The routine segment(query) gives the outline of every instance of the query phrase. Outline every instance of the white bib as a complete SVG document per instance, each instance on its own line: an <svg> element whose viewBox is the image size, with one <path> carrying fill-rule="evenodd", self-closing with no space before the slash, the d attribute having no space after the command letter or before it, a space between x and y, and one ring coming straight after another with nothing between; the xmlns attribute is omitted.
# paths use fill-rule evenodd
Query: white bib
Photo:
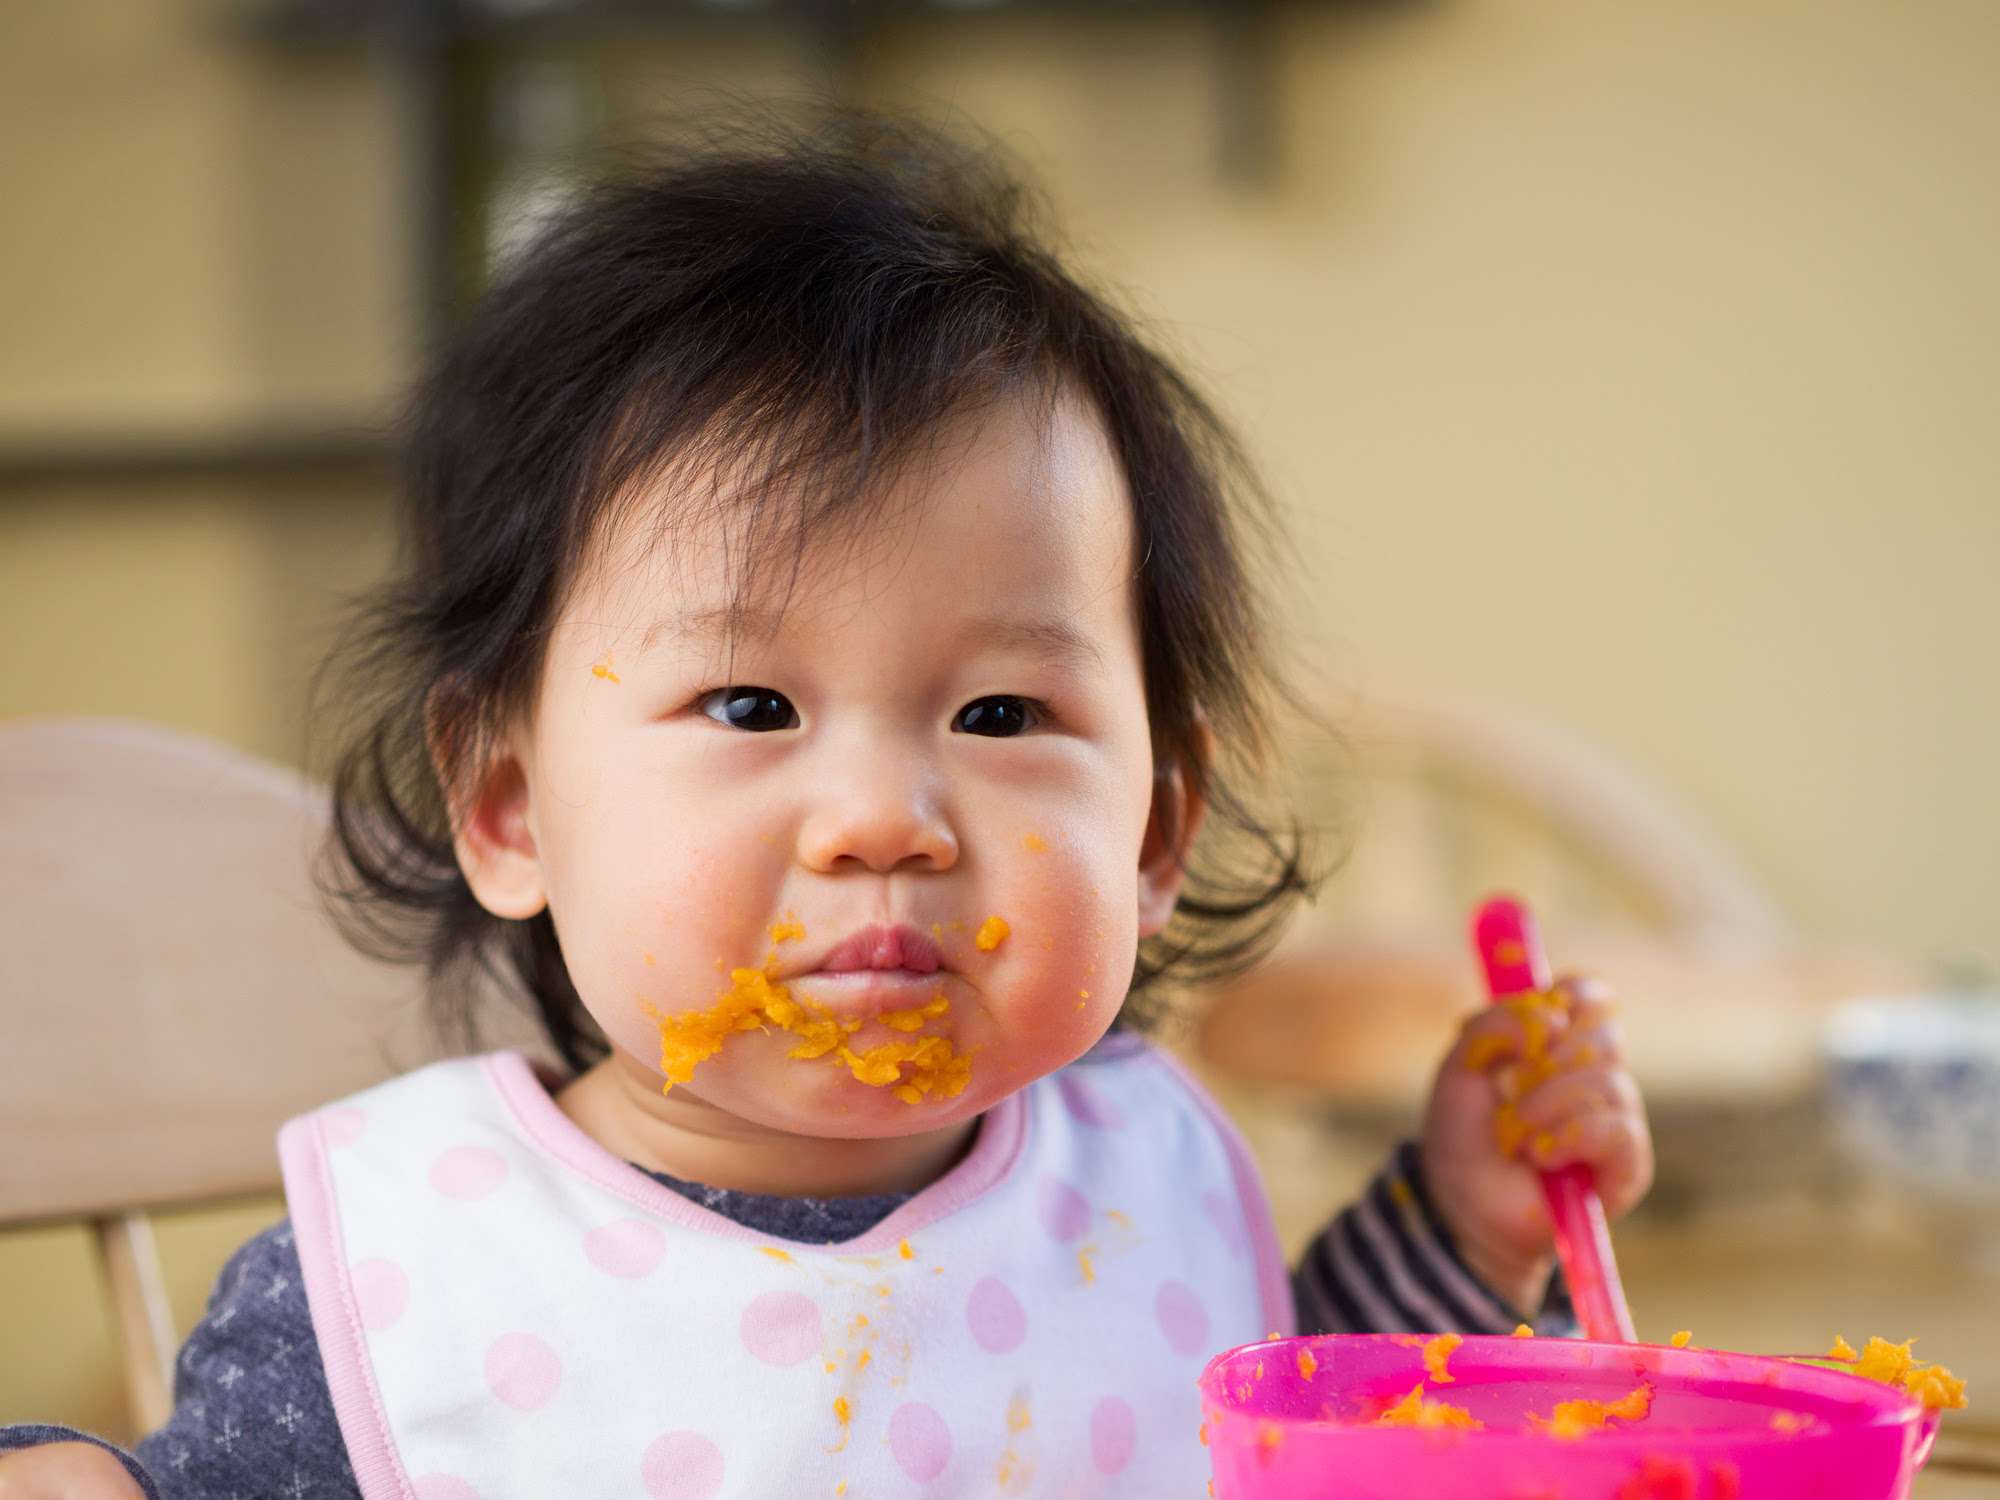
<svg viewBox="0 0 2000 1500"><path fill-rule="evenodd" d="M279 1146L312 1316L342 1432L365 1500L543 1500L1006 1495L1200 1497L1207 1493L1196 1375L1216 1351L1292 1327L1289 1286L1254 1165L1215 1105L1162 1052L1120 1039L992 1109L967 1159L860 1238L828 1247L775 1240L703 1209L605 1151L564 1116L522 1056L507 1053L434 1065L287 1124Z"/></svg>

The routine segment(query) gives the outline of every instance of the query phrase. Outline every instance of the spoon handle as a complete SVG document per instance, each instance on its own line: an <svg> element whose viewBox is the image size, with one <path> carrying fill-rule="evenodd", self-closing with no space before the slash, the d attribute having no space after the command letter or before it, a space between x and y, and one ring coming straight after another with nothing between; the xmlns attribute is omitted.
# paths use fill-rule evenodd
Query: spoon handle
<svg viewBox="0 0 2000 1500"><path fill-rule="evenodd" d="M1622 1288L1604 1212L1588 1165L1576 1164L1539 1174L1553 1227L1557 1255L1565 1274L1574 1308L1587 1338L1605 1342L1637 1342ZM1534 919L1523 904L1509 897L1496 897L1483 904L1475 914L1471 934L1484 968L1491 1002L1500 1002L1521 994L1549 990L1553 982Z"/></svg>

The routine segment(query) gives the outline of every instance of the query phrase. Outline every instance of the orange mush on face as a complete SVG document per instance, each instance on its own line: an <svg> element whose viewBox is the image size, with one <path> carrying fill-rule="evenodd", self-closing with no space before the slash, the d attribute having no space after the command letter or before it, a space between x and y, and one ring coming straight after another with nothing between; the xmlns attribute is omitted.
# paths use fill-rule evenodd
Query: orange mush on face
<svg viewBox="0 0 2000 1500"><path fill-rule="evenodd" d="M793 999L788 986L773 982L764 969L731 970L731 989L707 1010L655 1017L661 1040L661 1069L668 1089L691 1080L695 1066L718 1053L731 1034L776 1028L801 1038L788 1056L806 1061L830 1055L836 1063L845 1064L857 1081L877 1087L894 1086L897 1097L913 1105L932 1093L944 1099L960 1093L970 1076L971 1058L957 1054L946 1036L920 1036L906 1042L885 1043L856 1054L846 1040L861 1028L860 1020L838 1020L819 1007ZM881 1022L895 1031L914 1032L949 1012L949 1001L940 995L923 1007L883 1014Z"/></svg>

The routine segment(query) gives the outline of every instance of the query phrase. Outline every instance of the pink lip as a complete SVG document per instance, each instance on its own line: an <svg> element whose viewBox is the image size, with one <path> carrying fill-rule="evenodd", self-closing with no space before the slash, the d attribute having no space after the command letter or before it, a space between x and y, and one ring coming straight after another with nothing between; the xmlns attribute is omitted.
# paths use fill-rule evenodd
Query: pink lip
<svg viewBox="0 0 2000 1500"><path fill-rule="evenodd" d="M877 926L865 928L853 934L828 951L811 969L816 973L899 972L920 975L934 974L943 965L943 954L932 938L911 926Z"/></svg>

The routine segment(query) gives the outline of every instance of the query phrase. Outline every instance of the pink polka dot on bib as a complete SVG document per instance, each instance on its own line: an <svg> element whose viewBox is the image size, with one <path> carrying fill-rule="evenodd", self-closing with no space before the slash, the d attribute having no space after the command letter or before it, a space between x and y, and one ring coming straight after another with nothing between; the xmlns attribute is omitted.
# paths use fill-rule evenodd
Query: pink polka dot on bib
<svg viewBox="0 0 2000 1500"><path fill-rule="evenodd" d="M1247 1235L1238 1209L1224 1194L1215 1189L1209 1189L1202 1195L1202 1203L1207 1216L1233 1256L1240 1258L1248 1253Z"/></svg>
<svg viewBox="0 0 2000 1500"><path fill-rule="evenodd" d="M1097 1130L1113 1130L1122 1128L1125 1122L1123 1113L1117 1104L1101 1088L1084 1078L1065 1072L1057 1076L1056 1082L1059 1095L1069 1115L1080 1124Z"/></svg>
<svg viewBox="0 0 2000 1500"><path fill-rule="evenodd" d="M518 1411L530 1411L545 1404L558 1392L562 1377L561 1361L553 1349L540 1338L522 1331L499 1336L488 1348L483 1363L483 1376L492 1394L504 1404Z"/></svg>
<svg viewBox="0 0 2000 1500"><path fill-rule="evenodd" d="M665 1433L648 1446L641 1459L640 1471L645 1490L656 1500L712 1500L721 1490L727 1472L723 1455L713 1442L698 1433L683 1430Z"/></svg>
<svg viewBox="0 0 2000 1500"><path fill-rule="evenodd" d="M1100 1400L1092 1411L1090 1422L1090 1440L1094 1465L1102 1474L1111 1475L1121 1472L1130 1462L1136 1446L1136 1419L1131 1405L1116 1395Z"/></svg>
<svg viewBox="0 0 2000 1500"><path fill-rule="evenodd" d="M1208 1336L1208 1316L1197 1294L1185 1284L1176 1280L1162 1282L1155 1299L1156 1320L1169 1345L1178 1353L1188 1356L1201 1355Z"/></svg>
<svg viewBox="0 0 2000 1500"><path fill-rule="evenodd" d="M888 1439L892 1457L906 1475L919 1483L926 1483L937 1478L949 1462L953 1446L949 1429L942 1415L925 1403L912 1401L899 1406L891 1416L888 1426Z"/></svg>
<svg viewBox="0 0 2000 1500"><path fill-rule="evenodd" d="M367 1114L357 1106L343 1106L326 1110L321 1118L326 1141L330 1146L339 1147L353 1144L366 1132Z"/></svg>
<svg viewBox="0 0 2000 1500"><path fill-rule="evenodd" d="M1036 1200L1038 1216L1046 1232L1059 1242L1067 1244L1080 1239L1088 1230L1093 1215L1089 1202L1077 1188L1055 1176L1044 1176L1037 1185Z"/></svg>
<svg viewBox="0 0 2000 1500"><path fill-rule="evenodd" d="M507 1161L496 1152L483 1147L461 1146L446 1150L433 1160L428 1178L435 1189L449 1198L466 1201L482 1198L496 1190L506 1178L508 1171Z"/></svg>
<svg viewBox="0 0 2000 1500"><path fill-rule="evenodd" d="M1026 1313L1017 1297L998 1277L986 1276L974 1285L967 1300L967 1323L973 1338L980 1347L993 1354L1007 1354L1018 1348L1025 1338L1027 1326Z"/></svg>
<svg viewBox="0 0 2000 1500"><path fill-rule="evenodd" d="M790 1367L811 1358L820 1351L823 1338L823 1320L819 1309L811 1299L797 1291L781 1290L761 1294L749 1303L740 1319L739 1332L746 1351L763 1363L777 1367Z"/></svg>
<svg viewBox="0 0 2000 1500"><path fill-rule="evenodd" d="M666 1236L656 1225L644 1219L626 1218L602 1225L587 1232L583 1239L584 1254L592 1265L609 1275L623 1279L641 1279L657 1268L666 1251Z"/></svg>
<svg viewBox="0 0 2000 1500"><path fill-rule="evenodd" d="M401 1267L392 1261L381 1259L366 1259L355 1263L349 1270L357 1312L363 1328L371 1332L387 1331L400 1321L408 1305L410 1289L408 1277Z"/></svg>

